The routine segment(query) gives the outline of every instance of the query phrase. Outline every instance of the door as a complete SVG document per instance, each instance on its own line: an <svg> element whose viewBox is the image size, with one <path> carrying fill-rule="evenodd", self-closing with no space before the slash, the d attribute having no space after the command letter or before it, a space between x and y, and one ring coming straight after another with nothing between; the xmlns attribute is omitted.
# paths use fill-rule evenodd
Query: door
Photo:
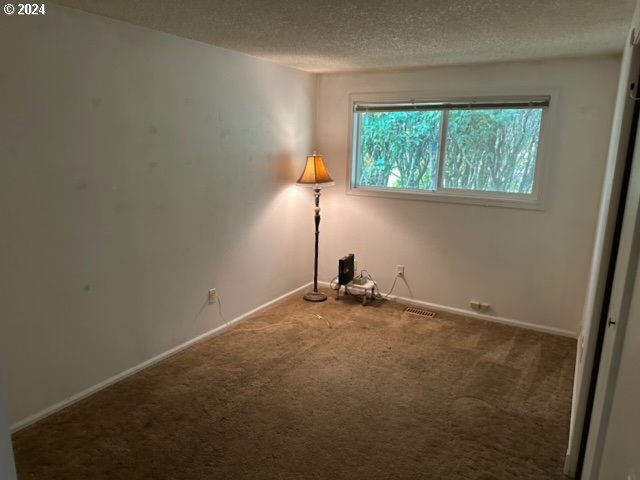
<svg viewBox="0 0 640 480"><path fill-rule="evenodd" d="M631 355L639 338L627 338L629 332L636 328L637 318L631 318L632 306L636 306L638 299L634 298L636 273L640 248L640 136L636 136L632 165L630 175L618 250L606 321L606 326L589 430L584 461L582 479L587 480L603 478L619 478L626 479L630 472L620 477L600 476L601 461L606 440L617 442L617 438L620 434L614 430L608 432L610 420L619 416L618 412L612 417L612 407L616 390L620 391L633 390L634 385L626 385L627 382L637 383L637 372L633 381L619 376L619 374L628 375L629 368L637 368L625 364L625 368L621 369L622 352L625 345L632 350ZM637 404L629 420L638 415ZM619 396L617 401L624 404L628 400ZM636 442L636 448L640 448L640 442Z"/></svg>
<svg viewBox="0 0 640 480"><path fill-rule="evenodd" d="M638 379L638 367L640 363L640 270L636 267L636 272L631 300L621 353L619 369L614 388L610 416L604 441L599 478L606 479L640 480L640 417L638 409L640 405L640 383Z"/></svg>
<svg viewBox="0 0 640 480"><path fill-rule="evenodd" d="M623 55L609 150L588 289L583 317L583 326L578 345L574 386L570 433L565 466L565 472L571 476L575 475L586 448L586 429L591 413L594 388L593 371L598 369L603 336L604 325L609 304L616 257L621 229L620 200L625 194L625 174L628 170L630 148L633 147L635 102L629 92L637 94L640 69L640 48L637 40L640 29L636 27L631 30ZM636 7L632 25L640 25L640 8Z"/></svg>
<svg viewBox="0 0 640 480"><path fill-rule="evenodd" d="M595 382L593 372L598 369L607 310L608 310L621 225L619 214L625 191L625 175L628 171L629 157L629 150L633 147L635 102L630 94L638 95L638 82L640 71L640 48L638 42L640 28L640 1L638 1L633 18L631 31L623 53L608 156L588 288L583 317L582 333L579 338L574 379L573 401L571 411L571 425L564 472L574 477L586 449L586 429L591 413Z"/></svg>

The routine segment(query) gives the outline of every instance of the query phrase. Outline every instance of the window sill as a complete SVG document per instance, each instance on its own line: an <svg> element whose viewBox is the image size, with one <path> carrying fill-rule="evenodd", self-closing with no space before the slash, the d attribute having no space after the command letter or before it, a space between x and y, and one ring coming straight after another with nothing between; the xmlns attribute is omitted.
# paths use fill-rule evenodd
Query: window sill
<svg viewBox="0 0 640 480"><path fill-rule="evenodd" d="M380 188L374 188L352 187L347 189L347 195L388 198L405 200L430 201L444 203L448 203L492 207L510 208L541 211L545 209L541 200L534 195L528 196L488 193L483 193L481 196L476 193L462 193L458 191L454 193L431 192L427 191L407 190L402 191Z"/></svg>

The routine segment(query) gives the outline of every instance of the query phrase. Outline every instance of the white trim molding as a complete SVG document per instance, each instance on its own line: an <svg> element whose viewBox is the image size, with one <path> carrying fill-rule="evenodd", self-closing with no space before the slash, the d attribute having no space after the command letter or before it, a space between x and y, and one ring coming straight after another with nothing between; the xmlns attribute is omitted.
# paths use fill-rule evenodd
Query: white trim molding
<svg viewBox="0 0 640 480"><path fill-rule="evenodd" d="M40 420L84 399L105 388L192 346L209 338L220 334L252 316L288 299L306 289L313 283L309 282L245 313L221 325L186 342L115 375L78 393L17 422L11 426L11 432L14 433L35 423ZM538 325L505 318L437 304L399 296L389 295L388 299L403 304L428 308L436 310L532 330L574 338L578 338L576 332ZM318 284L329 287L329 282L319 281Z"/></svg>
<svg viewBox="0 0 640 480"><path fill-rule="evenodd" d="M577 340L577 333L572 331L545 326L497 316L479 313L469 310L446 306L423 301L399 296L389 295L388 298L404 304L423 307L473 318L512 326L557 335L573 338Z"/></svg>
<svg viewBox="0 0 640 480"><path fill-rule="evenodd" d="M387 299L406 305L426 308L467 317L523 328L576 339L578 338L577 332L545 326L497 316L475 312L475 311L442 305L420 300L394 295L387 295ZM318 283L324 286L330 286L329 282L319 281Z"/></svg>
<svg viewBox="0 0 640 480"><path fill-rule="evenodd" d="M35 423L75 403L136 373L211 337L218 335L233 327L239 323L258 313L278 304L299 293L310 286L313 282L309 282L251 310L223 324L188 341L132 367L82 391L21 420L12 425L10 431L14 433Z"/></svg>

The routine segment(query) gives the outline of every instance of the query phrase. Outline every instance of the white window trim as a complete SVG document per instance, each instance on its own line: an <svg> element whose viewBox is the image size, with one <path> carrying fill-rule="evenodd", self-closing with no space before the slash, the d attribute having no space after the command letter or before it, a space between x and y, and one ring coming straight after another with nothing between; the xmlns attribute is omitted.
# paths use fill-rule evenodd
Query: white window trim
<svg viewBox="0 0 640 480"><path fill-rule="evenodd" d="M522 89L476 89L472 92L464 91L448 91L446 96L442 92L426 91L414 92L373 92L351 93L348 101L350 138L347 165L347 195L391 198L396 199L440 202L537 210L545 210L545 192L548 181L549 159L559 94L559 89L546 87L530 88ZM406 102L416 98L422 101L454 101L464 98L475 98L486 100L516 101L525 98L537 98L542 96L549 97L549 105L543 115L541 127L533 190L531 194L492 192L484 192L452 189L433 191L368 187L355 187L355 173L356 165L354 159L355 151L354 147L360 136L354 129L354 103L397 102ZM443 175L439 168L438 176Z"/></svg>

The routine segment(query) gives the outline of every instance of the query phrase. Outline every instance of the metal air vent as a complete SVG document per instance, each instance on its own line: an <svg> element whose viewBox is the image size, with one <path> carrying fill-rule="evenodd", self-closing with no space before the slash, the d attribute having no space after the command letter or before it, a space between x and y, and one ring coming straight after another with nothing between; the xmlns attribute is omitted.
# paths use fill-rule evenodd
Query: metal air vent
<svg viewBox="0 0 640 480"><path fill-rule="evenodd" d="M411 307L407 307L404 311L408 313L409 313L429 318L434 318L436 314L435 312L430 311Z"/></svg>

